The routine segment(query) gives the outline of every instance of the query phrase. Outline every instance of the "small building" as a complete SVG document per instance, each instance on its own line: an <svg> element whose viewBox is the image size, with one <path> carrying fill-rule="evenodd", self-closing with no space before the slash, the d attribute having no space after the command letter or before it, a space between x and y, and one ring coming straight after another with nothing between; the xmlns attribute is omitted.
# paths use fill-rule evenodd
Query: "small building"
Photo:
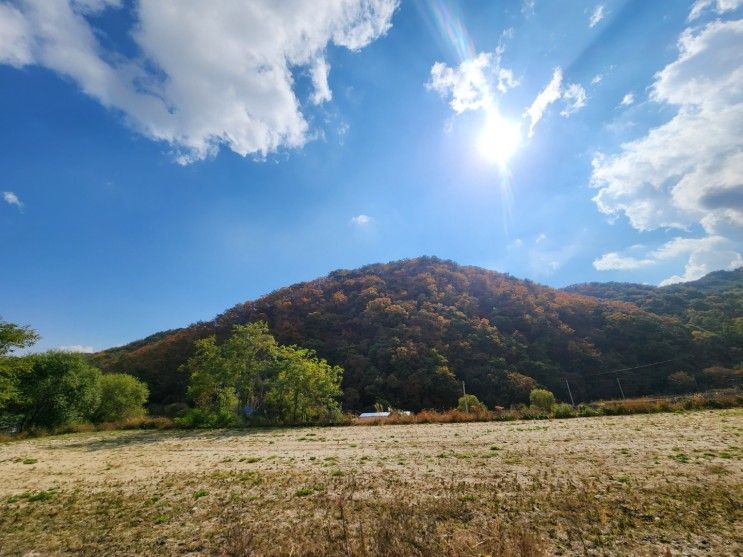
<svg viewBox="0 0 743 557"><path fill-rule="evenodd" d="M390 416L391 412L364 412L359 415L359 418L377 418L386 417Z"/></svg>

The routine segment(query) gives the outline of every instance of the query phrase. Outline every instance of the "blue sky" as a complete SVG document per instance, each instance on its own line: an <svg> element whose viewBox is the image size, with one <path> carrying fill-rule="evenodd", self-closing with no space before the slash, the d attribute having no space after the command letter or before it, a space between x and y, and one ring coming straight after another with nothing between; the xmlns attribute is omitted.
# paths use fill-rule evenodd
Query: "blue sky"
<svg viewBox="0 0 743 557"><path fill-rule="evenodd" d="M183 3L108 0L0 1L0 215L0 314L6 320L32 325L44 337L36 348L71 347L101 349L213 316L231 305L334 270L422 255L436 255L557 286L593 280L667 283L695 279L710 271L743 265L743 20L740 0L555 2L545 0L486 2L343 0L323 2Z"/></svg>

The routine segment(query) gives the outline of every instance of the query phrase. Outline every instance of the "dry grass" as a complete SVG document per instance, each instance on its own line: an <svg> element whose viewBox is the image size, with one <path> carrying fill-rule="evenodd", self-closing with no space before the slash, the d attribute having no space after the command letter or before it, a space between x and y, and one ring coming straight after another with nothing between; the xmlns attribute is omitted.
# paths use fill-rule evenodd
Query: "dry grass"
<svg viewBox="0 0 743 557"><path fill-rule="evenodd" d="M0 445L0 555L50 554L105 555L159 554L250 555L499 555L503 556L570 555L735 555L743 550L741 531L743 411L736 409L675 414L654 414L573 420L427 424L413 426L306 428L247 431L123 431L79 433Z"/></svg>

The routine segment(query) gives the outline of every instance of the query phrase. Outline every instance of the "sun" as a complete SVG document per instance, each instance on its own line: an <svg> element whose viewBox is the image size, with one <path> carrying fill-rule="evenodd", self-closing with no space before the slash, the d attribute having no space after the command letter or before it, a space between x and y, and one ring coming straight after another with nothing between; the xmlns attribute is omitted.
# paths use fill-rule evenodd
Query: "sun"
<svg viewBox="0 0 743 557"><path fill-rule="evenodd" d="M518 149L521 143L521 124L517 121L511 121L502 117L497 112L492 112L487 117L486 121L478 139L478 149L481 156L488 161L498 164L501 168L505 168L508 162Z"/></svg>

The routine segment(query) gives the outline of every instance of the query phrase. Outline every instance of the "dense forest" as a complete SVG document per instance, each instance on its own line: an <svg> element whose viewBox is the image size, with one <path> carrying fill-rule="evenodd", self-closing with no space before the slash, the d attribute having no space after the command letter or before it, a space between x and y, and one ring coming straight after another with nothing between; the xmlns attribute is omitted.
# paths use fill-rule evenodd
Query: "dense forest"
<svg viewBox="0 0 743 557"><path fill-rule="evenodd" d="M695 338L706 339L709 348L717 347L716 357L729 365L734 365L743 361L743 267L733 271L715 271L696 281L659 287L639 284L610 282L606 283L589 283L570 286L564 289L568 292L590 296L606 300L615 300L633 303L643 309L657 314L676 317L690 328Z"/></svg>
<svg viewBox="0 0 743 557"><path fill-rule="evenodd" d="M627 397L668 391L670 376L683 370L700 388L715 386L716 377L702 371L707 368L730 369L740 365L739 346L731 343L740 331L742 273L714 274L705 282L656 289L639 285L584 285L558 290L496 272L427 257L334 272L323 278L281 289L259 299L238 305L209 321L157 334L134 343L93 355L94 363L105 370L131 373L149 384L152 402L163 404L185 401L188 376L181 367L194 352L194 342L214 334L219 342L228 338L234 326L264 320L279 343L312 349L323 359L344 369L342 404L347 411L371 408L375 403L410 410L453 407L461 393L461 384L489 406L527 402L530 390L539 384L553 391L560 398L568 401L567 382L576 401L618 397L618 374ZM621 368L647 367L614 373Z"/></svg>

